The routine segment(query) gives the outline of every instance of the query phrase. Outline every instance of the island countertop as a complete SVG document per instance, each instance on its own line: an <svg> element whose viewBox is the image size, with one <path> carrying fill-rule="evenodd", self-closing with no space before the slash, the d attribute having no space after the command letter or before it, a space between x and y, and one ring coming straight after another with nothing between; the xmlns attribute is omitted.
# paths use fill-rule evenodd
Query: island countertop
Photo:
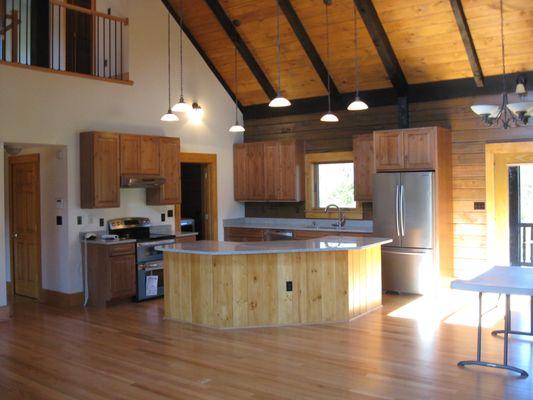
<svg viewBox="0 0 533 400"><path fill-rule="evenodd" d="M181 243L156 247L156 250L174 253L204 255L238 255L261 254L295 253L310 252L328 252L337 251L360 250L375 246L391 243L392 239L372 237L360 237L326 236L321 238L304 240L291 240L256 242L248 242L244 243L240 242L204 241Z"/></svg>

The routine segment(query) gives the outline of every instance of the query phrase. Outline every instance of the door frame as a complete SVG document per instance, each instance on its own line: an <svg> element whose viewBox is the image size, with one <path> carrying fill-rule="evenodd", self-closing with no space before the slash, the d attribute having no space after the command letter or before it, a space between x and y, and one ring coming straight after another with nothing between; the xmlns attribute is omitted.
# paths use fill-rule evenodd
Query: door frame
<svg viewBox="0 0 533 400"><path fill-rule="evenodd" d="M210 217L210 221L206 226L206 240L218 240L218 205L217 182L217 154L199 153L181 153L180 155L180 164L200 164L206 167L205 171L207 175L207 183L203 179L202 186L202 191L205 195L202 206L203 211L207 213ZM177 226L176 228L180 227L181 217L181 206L179 203L175 208L175 219Z"/></svg>
<svg viewBox="0 0 533 400"><path fill-rule="evenodd" d="M27 155L8 156L9 172L9 180L8 184L9 188L9 213L10 257L11 285L11 295L14 296L16 292L15 281L14 248L13 235L12 237L13 227L13 173L13 165L19 163L32 162L36 164L37 174L37 189L38 201L36 202L37 206L37 225L38 233L37 237L38 249L37 265L38 269L38 287L37 300L40 301L42 297L42 249L41 226L41 194L40 171L40 154L27 154Z"/></svg>

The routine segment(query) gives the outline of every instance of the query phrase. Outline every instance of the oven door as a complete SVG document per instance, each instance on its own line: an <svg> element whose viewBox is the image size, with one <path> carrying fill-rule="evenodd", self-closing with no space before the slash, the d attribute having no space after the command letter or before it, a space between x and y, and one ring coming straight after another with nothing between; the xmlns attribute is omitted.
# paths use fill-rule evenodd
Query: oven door
<svg viewBox="0 0 533 400"><path fill-rule="evenodd" d="M142 264L138 264L137 269L137 301L141 301L154 298L162 297L164 294L164 268L162 260L157 262L149 262Z"/></svg>

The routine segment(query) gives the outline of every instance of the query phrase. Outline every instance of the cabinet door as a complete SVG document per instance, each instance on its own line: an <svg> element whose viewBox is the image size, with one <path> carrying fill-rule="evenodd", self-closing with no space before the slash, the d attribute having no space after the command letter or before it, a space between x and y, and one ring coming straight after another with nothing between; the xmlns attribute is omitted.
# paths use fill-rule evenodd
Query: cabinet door
<svg viewBox="0 0 533 400"><path fill-rule="evenodd" d="M129 254L131 255L126 255L111 257L109 259L108 278L109 292L108 299L122 298L132 296L134 296L136 292L136 265L135 254Z"/></svg>
<svg viewBox="0 0 533 400"><path fill-rule="evenodd" d="M248 195L247 200L265 200L265 180L264 157L264 144L260 142L256 143L246 143L247 151L246 162L247 180L246 178Z"/></svg>
<svg viewBox="0 0 533 400"><path fill-rule="evenodd" d="M354 136L353 144L355 177L355 201L372 201L373 190L372 189L374 166L374 159L373 138L372 134Z"/></svg>
<svg viewBox="0 0 533 400"><path fill-rule="evenodd" d="M142 136L140 140L140 173L148 175L158 175L160 172L160 159L159 154L160 150L159 139L158 137L146 136Z"/></svg>
<svg viewBox="0 0 533 400"><path fill-rule="evenodd" d="M434 161L435 159L436 150L435 146L436 142L435 137L437 131L433 128L421 128L419 129L413 129L405 130L403 139L404 143L404 168L412 170L431 170L435 169Z"/></svg>
<svg viewBox="0 0 533 400"><path fill-rule="evenodd" d="M136 174L140 173L140 156L139 158L141 142L140 136L134 135L130 135L120 134L120 171L121 175Z"/></svg>
<svg viewBox="0 0 533 400"><path fill-rule="evenodd" d="M404 168L404 157L403 134L401 130L397 130L393 131L386 131L374 132L375 167L377 171L400 170Z"/></svg>
<svg viewBox="0 0 533 400"><path fill-rule="evenodd" d="M235 144L233 149L234 155L234 199L237 201L243 201L247 200L248 193L247 186L247 172L246 167L247 153L247 149L246 144L240 143L242 144Z"/></svg>
<svg viewBox="0 0 533 400"><path fill-rule="evenodd" d="M118 134L108 133L95 133L93 137L93 156L94 162L93 166L94 182L94 208L100 208L120 207L120 182L119 159L119 138ZM84 181L85 177L81 176L82 186Z"/></svg>
<svg viewBox="0 0 533 400"><path fill-rule="evenodd" d="M280 146L279 142L264 142L264 157L265 179L264 183L265 191L265 200L278 200L281 198L282 190L281 186L282 184L281 179L283 174L281 169Z"/></svg>
<svg viewBox="0 0 533 400"><path fill-rule="evenodd" d="M280 151L280 184L278 200L287 201L300 201L303 197L300 189L303 183L302 179L303 165L300 161L300 155L303 161L303 147L299 148L297 141L282 141L279 143Z"/></svg>
<svg viewBox="0 0 533 400"><path fill-rule="evenodd" d="M146 192L148 205L173 205L181 203L181 175L180 152L180 142L179 138L173 138L163 137L159 139L160 143L159 159L160 173L165 179L165 183L157 188L149 188Z"/></svg>

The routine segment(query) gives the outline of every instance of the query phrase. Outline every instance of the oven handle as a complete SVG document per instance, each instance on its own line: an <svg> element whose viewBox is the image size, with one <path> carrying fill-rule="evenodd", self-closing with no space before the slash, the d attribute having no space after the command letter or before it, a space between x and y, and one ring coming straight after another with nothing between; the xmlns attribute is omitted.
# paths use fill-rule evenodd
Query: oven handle
<svg viewBox="0 0 533 400"><path fill-rule="evenodd" d="M175 243L175 240L165 240L167 241L153 242L147 242L137 243L137 247L141 248L146 247L154 247L162 245L173 244Z"/></svg>
<svg viewBox="0 0 533 400"><path fill-rule="evenodd" d="M140 269L146 272L154 271L159 270L163 270L164 268L163 264L151 264L147 263L145 264L141 264L137 267Z"/></svg>

